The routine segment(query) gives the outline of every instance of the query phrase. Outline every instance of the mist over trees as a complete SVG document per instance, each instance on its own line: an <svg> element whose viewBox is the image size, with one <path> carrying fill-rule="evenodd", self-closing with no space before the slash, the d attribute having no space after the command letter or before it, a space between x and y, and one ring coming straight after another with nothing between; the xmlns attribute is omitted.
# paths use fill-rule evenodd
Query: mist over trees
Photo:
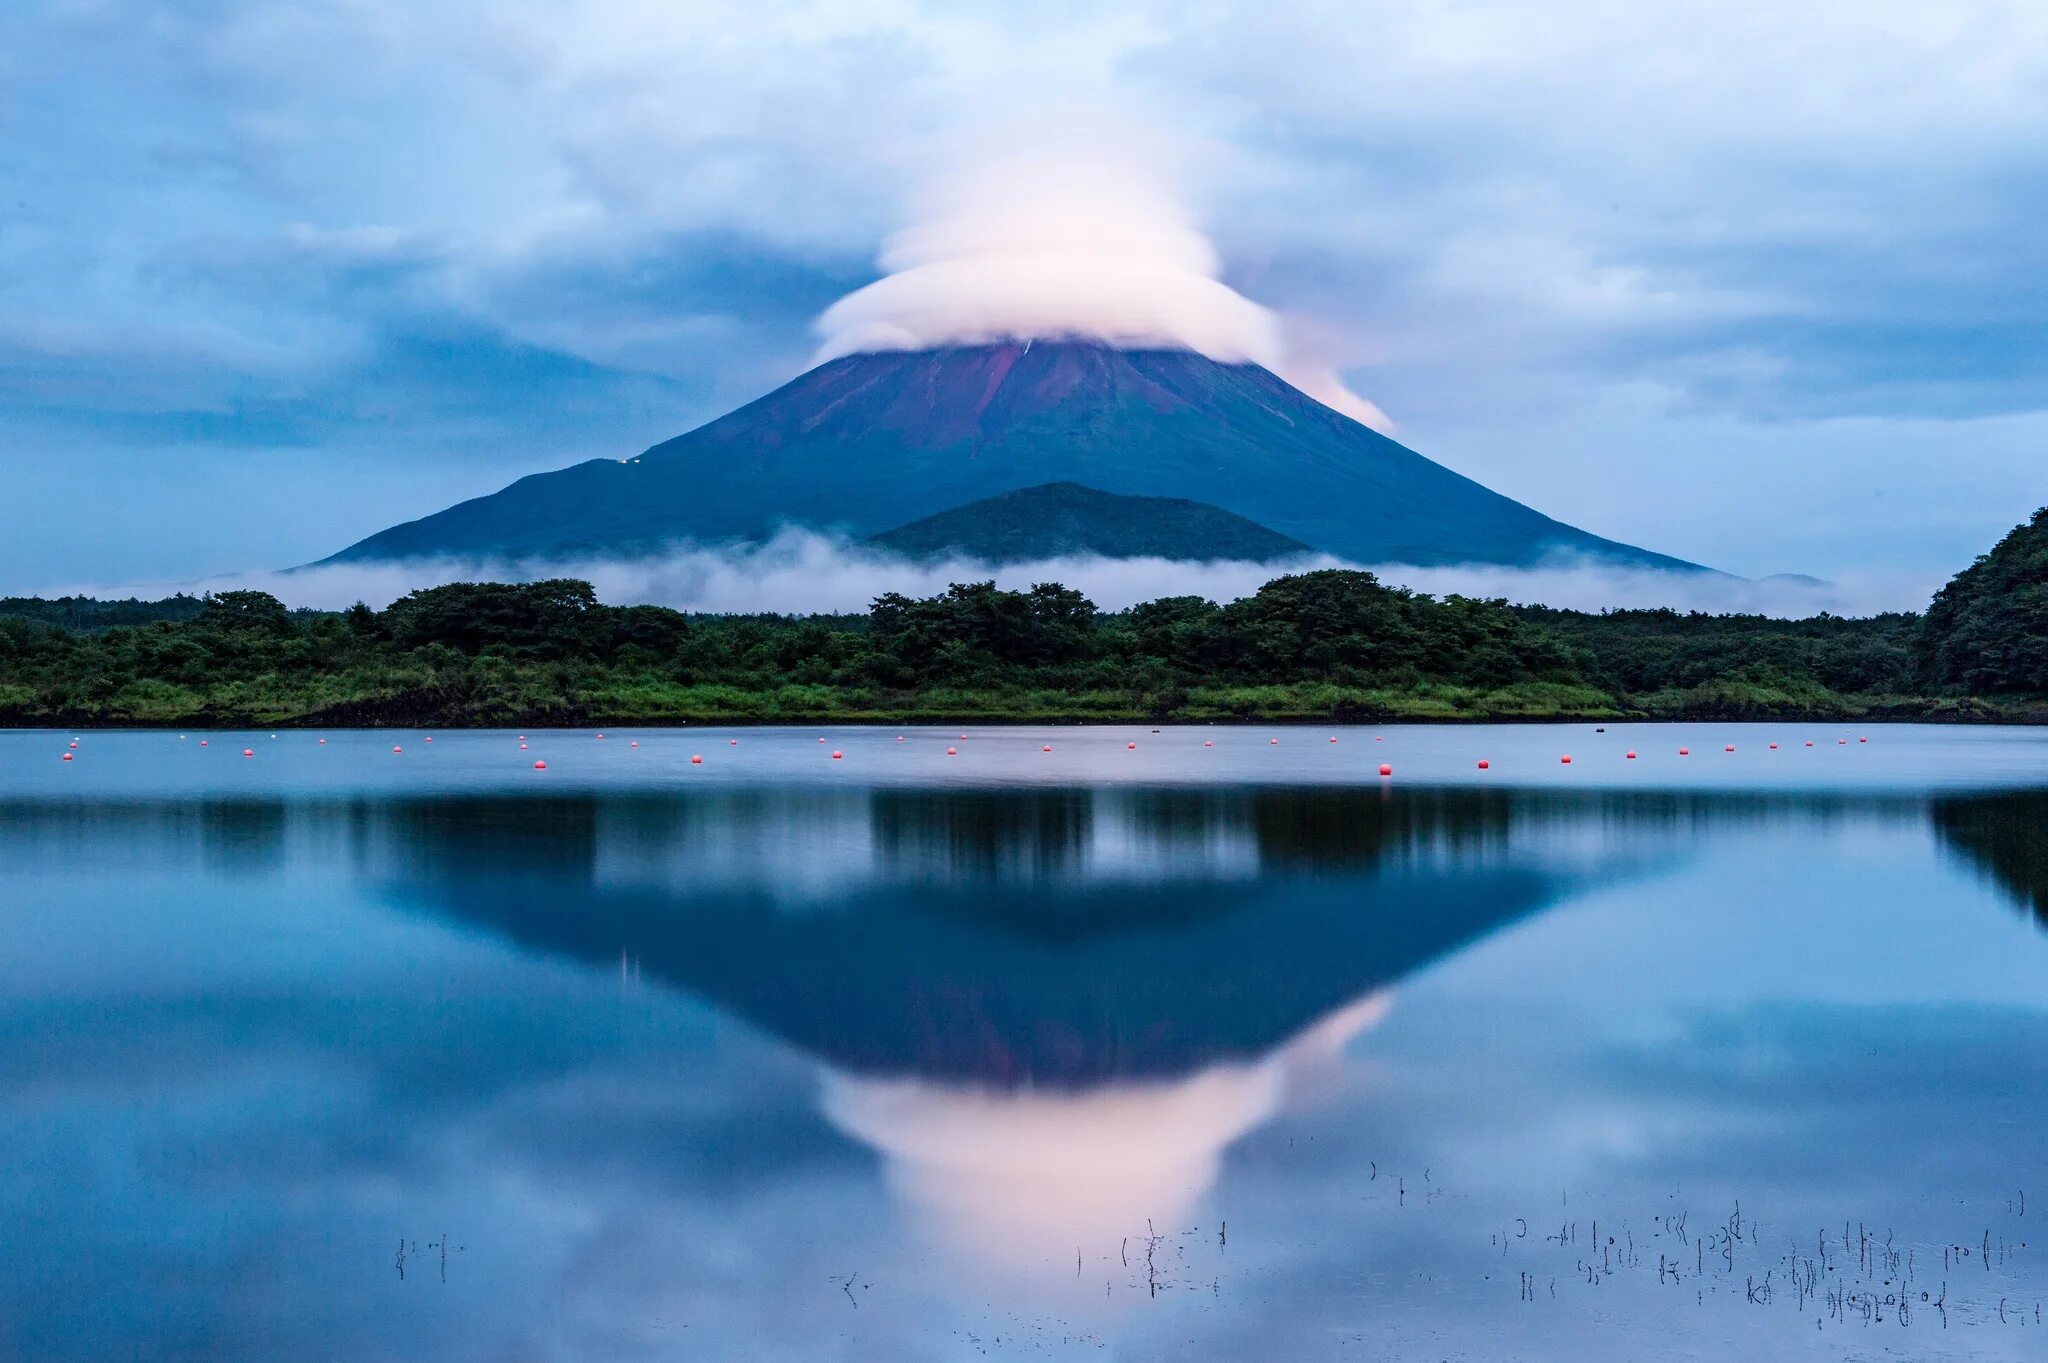
<svg viewBox="0 0 2048 1363"><path fill-rule="evenodd" d="M158 602L0 601L0 720L18 723L507 724L797 720L807 718L1189 719L1909 716L2048 719L2048 511L2015 531L1940 592L1928 614L1795 620L1654 610L1583 613L1408 591L1359 570L1286 574L1228 605L1184 595L1105 613L1081 593L1051 582L1020 592L969 582L925 598L886 593L859 616L689 615L658 606L609 606L582 580L451 584L413 592L382 610L294 611L260 590Z"/></svg>

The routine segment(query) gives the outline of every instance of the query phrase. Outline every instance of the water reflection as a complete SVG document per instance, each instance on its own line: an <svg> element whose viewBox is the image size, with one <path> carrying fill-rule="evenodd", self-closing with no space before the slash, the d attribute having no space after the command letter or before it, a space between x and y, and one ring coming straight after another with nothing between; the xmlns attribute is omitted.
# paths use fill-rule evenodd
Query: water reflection
<svg viewBox="0 0 2048 1363"><path fill-rule="evenodd" d="M0 805L13 972L0 962L0 1135L25 1154L0 1180L0 1239L83 1249L17 1257L0 1292L0 1357L133 1357L151 1337L194 1357L675 1357L668 1322L687 1319L704 1356L743 1356L764 1338L790 1357L829 1356L851 1320L893 1322L859 1357L958 1356L931 1322L988 1302L1125 1328L1139 1293L1104 1295L1121 1237L1231 1216L1229 1254L1203 1238L1239 1335L1180 1316L1136 1356L1324 1356L1357 1302L1407 1314L1409 1354L1486 1356L1489 1331L1555 1329L1558 1346L1500 1349L1517 1357L1584 1357L1581 1316L1520 1305L1491 1240L1508 1217L1548 1213L1564 1184L1643 1233L1677 1187L1774 1201L1783 1225L1865 1214L1873 1187L1918 1206L1929 1187L2005 1197L2015 1166L2038 1167L2040 1023L2022 991L1984 992L1983 923L2029 937L2003 910L1940 916L1971 892L1935 845L2041 912L2043 798L1309 790L839 791ZM395 1298L387 1234L440 1232L444 1215L479 1256L440 1296ZM1628 1357L1663 1338L1676 1300L1654 1261L1636 1288L1587 1287L1591 1310L1634 1322ZM1881 938L1929 1007L1872 1008L1849 943ZM1370 1170L1405 1171L1412 1191L1430 1166L1455 1192L1403 1207ZM860 1267L897 1295L852 1304L825 1277ZM68 996L34 954L54 942L79 962ZM94 980L128 945L112 925L143 937L131 979ZM111 909L141 884L166 898L121 918Z"/></svg>
<svg viewBox="0 0 2048 1363"><path fill-rule="evenodd" d="M809 876L802 904L762 894L759 881L700 874L690 849L706 812L666 802L457 802L409 811L415 825L387 843L408 850L387 881L398 902L547 951L690 992L795 1047L819 1066L823 1115L882 1156L889 1181L931 1236L1009 1269L1051 1263L1153 1218L1183 1219L1213 1183L1224 1148L1276 1113L1388 1007L1400 978L1556 898L1568 879L1533 851L1510 845L1506 796L1442 792L1395 800L1378 790L1214 792L1059 792L821 795L802 819L834 873ZM789 807L723 797L708 824L739 845L772 845L752 824L789 818ZM614 843L636 850L622 863L606 856ZM646 856L666 841L679 855Z"/></svg>
<svg viewBox="0 0 2048 1363"><path fill-rule="evenodd" d="M1932 805L1932 822L1942 840L1966 863L2001 886L2022 909L2029 909L2044 928L2048 928L2048 792L2030 791L1941 800Z"/></svg>
<svg viewBox="0 0 2048 1363"><path fill-rule="evenodd" d="M690 816L661 801L452 802L387 812L412 826L387 844L404 852L385 878L393 901L596 966L628 960L640 975L710 1000L843 1073L997 1088L1079 1089L1131 1078L1184 1078L1213 1063L1257 1064L1319 1021L1482 934L1540 907L1585 870L1564 871L1504 844L1501 800L1439 795L1389 803L1374 792L1154 797L1087 793L1021 796L1008 813L983 794L822 796L808 819L829 875L814 872L800 903L764 889L775 867L752 878L696 873ZM735 802L712 822L743 844L760 809ZM678 852L665 860L607 855L614 840L639 849L668 836ZM1453 843L1468 849L1455 859L1431 854ZM1240 856L1259 874L1235 872Z"/></svg>

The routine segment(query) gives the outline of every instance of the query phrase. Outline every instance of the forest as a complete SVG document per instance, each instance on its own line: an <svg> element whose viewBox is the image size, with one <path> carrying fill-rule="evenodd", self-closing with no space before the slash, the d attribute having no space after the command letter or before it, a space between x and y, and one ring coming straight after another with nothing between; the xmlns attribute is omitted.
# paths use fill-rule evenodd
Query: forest
<svg viewBox="0 0 2048 1363"><path fill-rule="evenodd" d="M653 605L605 605L587 582L463 583L418 590L381 609L291 610L270 594L245 590L156 601L0 599L0 724L508 726L512 725L957 719L1053 721L1863 717L2048 721L2048 508L1943 587L1925 613L1798 619L1643 610L1588 613L1410 592L1357 570L1289 574L1232 603L1173 596L1112 613L1058 583L1017 591L967 582L925 599L887 593L861 615L698 615Z"/></svg>

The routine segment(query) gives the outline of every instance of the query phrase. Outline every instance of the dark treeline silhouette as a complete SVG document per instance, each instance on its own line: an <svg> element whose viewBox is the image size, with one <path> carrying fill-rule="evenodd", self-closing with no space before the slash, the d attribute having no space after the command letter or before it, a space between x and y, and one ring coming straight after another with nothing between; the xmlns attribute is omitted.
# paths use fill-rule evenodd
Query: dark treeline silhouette
<svg viewBox="0 0 2048 1363"><path fill-rule="evenodd" d="M794 720L812 717L1100 719L1907 716L2040 719L2048 689L2048 517L2038 515L1946 587L1928 614L1795 620L1643 609L1595 614L1408 592L1356 570L1288 574L1227 605L1185 595L1105 613L1078 591L1050 582L1019 592L971 582L922 599L887 593L860 616L692 615L657 606L606 606L588 582L464 583L414 591L383 610L293 611L262 591L235 591L158 603L0 602L0 723L512 724Z"/></svg>

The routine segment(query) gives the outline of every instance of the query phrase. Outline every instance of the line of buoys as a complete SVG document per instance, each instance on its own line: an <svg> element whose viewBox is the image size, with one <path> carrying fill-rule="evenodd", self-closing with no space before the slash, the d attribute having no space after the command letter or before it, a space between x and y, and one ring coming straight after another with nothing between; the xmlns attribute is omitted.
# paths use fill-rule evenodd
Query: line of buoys
<svg viewBox="0 0 2048 1363"><path fill-rule="evenodd" d="M1379 768L1379 775L1383 777L1388 777L1392 775L1392 768L1390 764L1382 763Z"/></svg>

